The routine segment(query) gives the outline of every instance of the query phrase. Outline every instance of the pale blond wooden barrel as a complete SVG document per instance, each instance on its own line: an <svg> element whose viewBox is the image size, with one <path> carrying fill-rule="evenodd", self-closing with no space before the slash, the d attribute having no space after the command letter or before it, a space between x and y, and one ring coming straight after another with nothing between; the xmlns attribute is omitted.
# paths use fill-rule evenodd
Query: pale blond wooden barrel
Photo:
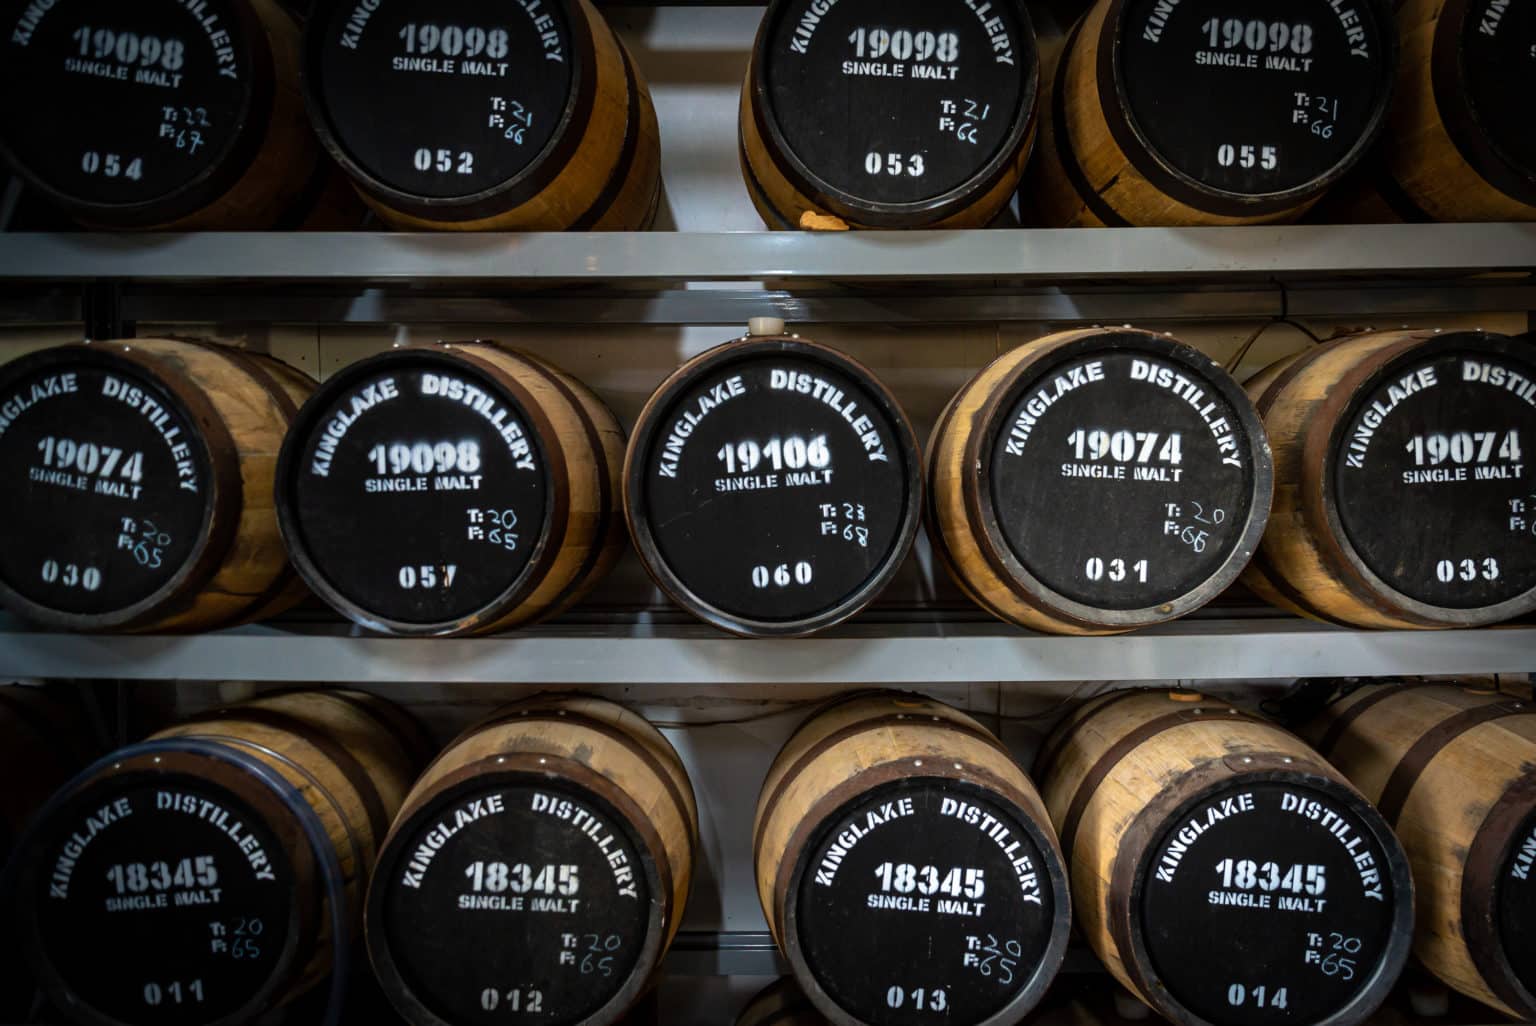
<svg viewBox="0 0 1536 1026"><path fill-rule="evenodd" d="M683 918L699 843L695 797L680 758L661 733L636 714L614 703L578 695L542 695L517 703L463 734L444 751L413 788L387 842L369 899L367 936L372 960L387 996L411 1023L440 1024L480 1021L488 1014L538 1013L541 1023L600 1026L618 1021L649 987Z"/></svg>
<svg viewBox="0 0 1536 1026"><path fill-rule="evenodd" d="M1418 901L1414 951L1420 962L1450 987L1522 1020L1536 1016L1535 978L1528 969L1528 938L1536 889L1529 881L1536 854L1536 705L1493 693L1442 684L1393 684L1365 685L1327 708L1304 733L1374 803L1398 834L1412 866Z"/></svg>
<svg viewBox="0 0 1536 1026"><path fill-rule="evenodd" d="M1014 1023L1040 1000L1063 959L1071 917L1065 877L1056 842L1034 787L994 736L964 712L920 696L878 691L838 699L812 716L787 742L768 773L758 802L753 844L759 897L773 935L815 1008L838 1026L910 1021L926 1009L943 1011L955 1026Z"/></svg>
<svg viewBox="0 0 1536 1026"><path fill-rule="evenodd" d="M1184 1026L1243 1026L1252 1022L1357 1023L1367 1019L1391 989L1409 954L1414 892L1406 858L1390 829L1360 793L1297 737L1217 700L1190 693L1127 691L1085 702L1051 733L1038 758L1041 792L1069 862L1079 931L1118 981L1159 1014Z"/></svg>

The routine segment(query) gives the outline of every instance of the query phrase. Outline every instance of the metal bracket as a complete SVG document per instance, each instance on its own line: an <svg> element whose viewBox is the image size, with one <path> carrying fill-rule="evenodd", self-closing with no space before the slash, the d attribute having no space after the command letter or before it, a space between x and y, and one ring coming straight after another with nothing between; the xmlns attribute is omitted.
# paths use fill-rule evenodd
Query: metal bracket
<svg viewBox="0 0 1536 1026"><path fill-rule="evenodd" d="M113 280L98 280L85 283L82 290L81 311L85 339L95 341L133 337L135 329L134 323L123 319L122 284Z"/></svg>

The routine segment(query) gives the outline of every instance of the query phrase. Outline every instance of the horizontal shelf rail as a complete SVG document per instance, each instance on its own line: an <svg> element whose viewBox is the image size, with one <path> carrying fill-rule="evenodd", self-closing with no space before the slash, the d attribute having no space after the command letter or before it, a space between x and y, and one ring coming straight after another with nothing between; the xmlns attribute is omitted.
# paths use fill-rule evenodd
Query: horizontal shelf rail
<svg viewBox="0 0 1536 1026"><path fill-rule="evenodd" d="M55 282L100 279L200 282L231 278L253 283L318 281L545 282L901 281L1198 279L1211 280L1303 280L1335 277L1458 276L1496 272L1529 274L1536 265L1536 224L1410 224L1357 226L1249 226L1232 228L1010 229L931 232L803 233L799 232L490 234L334 233L201 233L186 234L0 233L0 281Z"/></svg>
<svg viewBox="0 0 1536 1026"><path fill-rule="evenodd" d="M257 682L433 682L467 684L863 684L874 681L895 685L996 682L1223 680L1315 677L1525 673L1536 670L1536 626L1441 632L1369 632L1335 628L1296 619L1188 620L1113 638L1042 636L989 623L856 624L808 639L743 640L691 625L560 625L494 637L469 639L400 639L371 636L344 624L253 626L188 637L71 635L39 632L8 618L0 619L0 676L133 680L243 680Z"/></svg>

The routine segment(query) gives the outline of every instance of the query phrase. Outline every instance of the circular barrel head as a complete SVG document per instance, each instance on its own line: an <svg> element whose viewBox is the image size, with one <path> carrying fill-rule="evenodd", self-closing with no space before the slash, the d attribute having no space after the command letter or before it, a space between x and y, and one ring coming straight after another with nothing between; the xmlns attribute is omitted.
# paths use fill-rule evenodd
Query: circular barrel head
<svg viewBox="0 0 1536 1026"><path fill-rule="evenodd" d="M462 779L397 825L383 853L370 893L367 932L371 955L389 999L413 1022L460 1026L496 1026L512 1015L558 1024L614 1021L637 998L659 956L664 933L659 896L666 887L640 831L617 807L594 788L569 778L571 767L538 770L533 756L514 756L499 761L519 763L515 772L486 765L459 773Z"/></svg>
<svg viewBox="0 0 1536 1026"><path fill-rule="evenodd" d="M1161 831L1135 870L1130 943L1154 978L1142 980L1142 991L1165 1002L1164 1012L1181 1022L1265 1026L1282 1023L1357 1022L1374 1010L1394 983L1409 950L1413 899L1406 860L1387 826L1358 793L1331 781L1281 770L1222 782L1156 823Z"/></svg>
<svg viewBox="0 0 1536 1026"><path fill-rule="evenodd" d="M582 125L592 109L592 42L579 7L573 1L490 5L474 0L412 0L377 5L327 0L316 5L306 30L306 98L317 129L330 152L366 190L398 210L459 221L502 212L536 195L561 168L580 140ZM379 121L379 110L389 110L387 123Z"/></svg>
<svg viewBox="0 0 1536 1026"><path fill-rule="evenodd" d="M1319 492L1339 555L1360 573L1396 595L1403 605L1441 622L1489 623L1536 609L1536 480L1525 448L1536 443L1536 354L1519 341L1469 331L1440 335L1386 362L1349 394L1329 399L1328 417L1336 418Z"/></svg>
<svg viewBox="0 0 1536 1026"><path fill-rule="evenodd" d="M791 877L785 908L786 951L801 983L834 1023L918 1026L939 1018L960 1025L1010 1023L1034 1005L1055 975L1065 948L1068 917L1065 875L1055 853L1028 815L997 793L966 781L918 776L894 780L869 789L815 825L813 835Z"/></svg>
<svg viewBox="0 0 1536 1026"><path fill-rule="evenodd" d="M313 877L312 859L299 824L263 783L233 776L225 765L194 755L140 757L78 787L53 815L34 826L31 852L19 879L21 916L31 960L53 1002L89 1024L199 1024L249 1021L276 1003L293 983L301 942L320 910L300 903L301 886Z"/></svg>
<svg viewBox="0 0 1536 1026"><path fill-rule="evenodd" d="M678 603L718 627L749 635L803 635L846 619L870 601L889 580L909 551L917 526L921 486L915 437L893 398L864 368L832 350L789 338L756 338L716 348L681 368L654 395L637 423L626 463L625 508L637 547L653 576Z"/></svg>
<svg viewBox="0 0 1536 1026"><path fill-rule="evenodd" d="M563 478L546 447L550 432L536 404L522 388L463 353L410 348L362 361L331 377L301 411L283 449L278 470L277 497L280 524L295 566L318 595L354 620L373 629L410 634L449 633L488 621L514 601L552 554L548 536L565 515Z"/></svg>
<svg viewBox="0 0 1536 1026"><path fill-rule="evenodd" d="M916 218L939 219L985 192L1017 159L1033 125L1038 81L1038 58L1032 25L1023 4L1010 0L981 5L963 0L848 0L832 5L810 0L771 3L759 33L750 85L759 133L769 141L782 170L799 191L840 215L862 223L898 226Z"/></svg>
<svg viewBox="0 0 1536 1026"><path fill-rule="evenodd" d="M1159 0L1116 0L1106 24L1115 27L1115 45L1101 47L1097 80L1112 130L1125 153L1148 152L1152 162L1137 169L1172 197L1215 214L1252 214L1255 200L1279 203L1315 194L1337 179L1364 154L1382 124L1396 67L1398 37L1390 8L1374 0L1342 4L1328 0L1300 0L1280 6L1251 0L1187 0L1176 5ZM1200 97L1197 114L1186 103L1189 97Z"/></svg>
<svg viewBox="0 0 1536 1026"><path fill-rule="evenodd" d="M1465 159L1496 187L1519 202L1536 206L1536 132L1530 131L1530 113L1527 99L1536 83L1536 8L1493 0L1452 0L1444 5L1434 44L1435 96L1445 127ZM1466 109L1468 117L1459 117L1449 112L1457 108Z"/></svg>
<svg viewBox="0 0 1536 1026"><path fill-rule="evenodd" d="M9 528L0 543L0 601L21 615L49 625L88 629L127 625L199 574L212 572L208 557L220 548L210 531L228 534L234 516L215 519L218 462L231 459L229 437L194 385L167 380L168 370L101 346L69 346L32 354L0 368L0 488L10 497Z"/></svg>
<svg viewBox="0 0 1536 1026"><path fill-rule="evenodd" d="M196 4L159 0L123 4L105 0L58 0L16 5L0 43L0 89L15 100L0 108L0 148L29 183L79 218L132 226L170 222L208 205L236 182L262 142L272 103L270 55L263 31L246 5L238 0L209 0Z"/></svg>

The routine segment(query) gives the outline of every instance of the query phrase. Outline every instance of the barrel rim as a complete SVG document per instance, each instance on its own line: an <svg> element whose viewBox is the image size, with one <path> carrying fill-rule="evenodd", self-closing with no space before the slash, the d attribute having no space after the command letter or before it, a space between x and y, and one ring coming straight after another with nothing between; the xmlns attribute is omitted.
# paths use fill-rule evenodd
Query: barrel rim
<svg viewBox="0 0 1536 1026"><path fill-rule="evenodd" d="M1040 58L1037 37L1030 14L1021 0L1005 0L1018 18L1020 42L1027 46L1031 68L1022 88L1007 133L994 155L966 181L951 190L928 199L905 203L884 203L864 200L833 185L812 172L788 143L775 116L767 80L767 63L763 58L772 26L793 0L770 0L753 44L746 85L753 121L774 165L795 190L832 213L853 223L884 228L915 227L914 222L931 225L967 209L999 184L1029 148L1038 114L1040 86Z"/></svg>
<svg viewBox="0 0 1536 1026"><path fill-rule="evenodd" d="M1409 332L1389 347L1358 360L1345 371L1317 405L1301 439L1303 466L1320 468L1316 473L1302 473L1300 494L1303 517L1316 528L1311 532L1323 561L1333 569L1352 600L1428 628L1486 627L1536 610L1536 585L1519 595L1491 605L1464 608L1432 605L1411 597L1385 581L1365 562L1338 512L1335 481L1339 460L1350 422L1373 390L1404 364L1470 346L1488 346L1496 354L1536 366L1536 353L1525 353L1518 338L1483 331ZM1382 333L1370 333L1343 340L1343 344L1380 339Z"/></svg>
<svg viewBox="0 0 1536 1026"><path fill-rule="evenodd" d="M321 144L359 190L395 211L414 217L456 223L496 216L529 202L565 174L584 137L583 129L596 104L598 88L595 30L592 20L603 17L583 0L545 0L563 7L571 33L571 88L553 134L542 150L514 176L482 190L461 196L427 197L391 186L356 160L342 142L323 96L324 62L328 23L323 6L342 7L345 0L317 0L303 31L299 83L310 122Z"/></svg>
<svg viewBox="0 0 1536 1026"><path fill-rule="evenodd" d="M198 786L231 796L230 806L254 812L276 842L268 856L292 872L292 886L286 898L289 926L283 949L262 987L243 1005L222 1018L208 1021L205 1026L239 1026L276 1007L300 980L311 953L303 938L313 937L321 916L321 900L300 900L306 892L313 894L318 875L314 855L302 828L284 815L282 800L258 779L245 774L223 777L213 767L228 766L237 771L240 766L209 755L186 752L167 752L157 755L139 754L92 775L88 769L69 783L59 794L58 815L73 809L98 788L117 790L150 786L159 778L192 777ZM37 900L22 897L34 889L46 864L33 860L23 862L15 885L20 906L18 929L24 933L28 960L40 985L57 1005L69 1008L71 1016L90 1026L130 1026L74 996L55 967L41 938ZM39 846L48 821L36 817L28 834L30 843Z"/></svg>
<svg viewBox="0 0 1536 1026"><path fill-rule="evenodd" d="M791 335L743 336L718 345L683 364L658 387L639 414L626 449L623 477L624 514L635 549L650 576L672 601L708 624L743 637L793 637L807 635L838 624L862 611L889 583L909 554L921 522L923 484L920 451L913 428L890 390L864 365L838 350ZM648 478L645 468L657 439L666 428L661 418L700 377L731 363L760 360L775 354L787 354L828 366L859 384L891 423L894 447L899 449L903 460L904 499L898 529L887 554L863 583L835 604L809 616L787 621L757 620L732 614L701 599L663 560L644 509Z"/></svg>
<svg viewBox="0 0 1536 1026"><path fill-rule="evenodd" d="M1273 456L1266 431L1252 401L1227 371L1199 350L1162 334L1129 328L1090 329L1062 341L1033 359L1027 350L1054 338L1046 335L993 360L1018 360L997 383L975 414L965 444L962 473L972 486L962 490L971 534L991 570L1022 603L1068 623L1092 629L1129 630L1170 621L1208 604L1237 579L1258 549L1270 516L1274 485ZM1118 351L1123 349L1147 351L1201 374L1203 381L1225 398L1245 432L1253 486L1246 521L1228 556L1215 571L1193 589L1169 601L1137 609L1111 610L1076 602L1043 582L1025 565L1002 532L994 501L991 455L1006 424L1006 414L1036 380L1087 351ZM980 374L964 387L967 391L978 383Z"/></svg>
<svg viewBox="0 0 1536 1026"><path fill-rule="evenodd" d="M1053 900L1048 942L1028 980L999 1011L971 1026L1011 1026L1040 1003L1064 962L1072 927L1072 899L1065 858L1047 826L1049 821L1042 809L1038 818L1014 796L1018 786L976 766L954 769L952 758L915 759L906 755L870 766L826 791L808 808L786 844L785 852L796 851L794 865L785 865L782 852L773 885L774 902L783 908L783 923L777 935L781 949L792 970L792 975L811 1002L834 1026L864 1026L826 992L806 961L800 936L798 886L819 843L851 809L898 785L941 786L976 796L1006 811L1039 852L1044 886ZM921 772L913 772L913 761L924 764ZM754 862L764 857L760 851L754 853ZM774 912L765 910L772 921Z"/></svg>
<svg viewBox="0 0 1536 1026"><path fill-rule="evenodd" d="M1332 1015L1300 1026L1350 1026L1368 1017L1392 991L1412 949L1416 898L1409 861L1393 830L1354 786L1321 772L1322 758L1311 768L1294 753L1277 751L1243 756L1252 761L1234 766L1235 757L1208 760L1183 778L1200 783L1195 790L1165 789L1137 814L1125 832L1113 864L1107 899L1107 931L1116 949L1131 952L1120 959L1142 999L1177 1026L1217 1026L1178 1001L1155 970L1145 936L1144 917L1139 915L1147 878L1155 867L1159 839L1181 818L1217 794L1244 785L1278 783L1318 791L1350 811L1378 844L1384 858L1384 878L1390 881L1395 899L1386 943L1369 980Z"/></svg>
<svg viewBox="0 0 1536 1026"><path fill-rule="evenodd" d="M390 942L385 901L399 865L409 854L408 837L452 804L501 787L532 787L571 793L602 811L615 829L622 831L638 856L650 892L644 938L628 979L612 997L583 1021L608 1021L619 1018L648 987L668 944L669 917L675 917L672 874L667 864L665 846L638 804L615 783L585 765L564 757L527 752L511 752L475 760L434 782L431 798L406 809L396 820L378 854L364 904L363 931L369 957L382 990L395 1008L423 1026L454 1026L453 1022L437 1014L410 986Z"/></svg>
<svg viewBox="0 0 1536 1026"><path fill-rule="evenodd" d="M1096 42L1096 77L1100 110L1115 142L1135 170L1158 190L1186 205L1218 216L1253 217L1290 211L1317 198L1340 179L1369 153L1385 126L1391 103L1400 50L1396 14L1386 0L1363 0L1375 16L1382 51L1374 106L1369 120L1351 148L1329 170L1292 189L1269 193L1240 193L1207 185L1173 165L1153 144L1137 120L1128 98L1121 54L1125 25L1129 18L1129 0L1108 0L1109 7ZM1114 97L1114 103L1104 103L1104 97Z"/></svg>
<svg viewBox="0 0 1536 1026"><path fill-rule="evenodd" d="M285 437L277 463L274 486L274 506L280 532L293 568L318 597L359 625L379 633L409 637L447 636L492 628L543 581L560 550L555 541L564 534L564 511L568 505L570 485L561 457L566 450L545 413L520 384L473 352L483 342L407 345L350 364L321 384L299 410ZM495 386L520 414L541 457L547 486L540 534L521 571L496 598L461 618L425 622L402 621L373 614L360 603L342 594L322 573L310 551L295 505L304 459L303 449L320 423L326 405L360 379L392 365L416 362L446 365L461 373L470 370L486 384Z"/></svg>
<svg viewBox="0 0 1536 1026"><path fill-rule="evenodd" d="M1431 91L1436 109L1446 133L1462 159L1489 185L1514 201L1536 207L1536 166L1527 166L1508 152L1500 137L1489 131L1484 114L1469 87L1470 77L1465 48L1460 45L1463 37L1476 28L1471 0L1445 0L1435 23L1429 69Z"/></svg>
<svg viewBox="0 0 1536 1026"><path fill-rule="evenodd" d="M227 5L231 23L240 27L237 45L242 47L251 73L248 89L243 91L236 130L218 155L211 154L202 171L191 179L161 196L132 203L106 203L83 200L61 190L27 166L0 132L0 161L8 164L32 188L57 205L78 221L89 223L100 217L102 224L142 230L168 224L193 215L216 203L242 178L260 152L275 111L277 90L273 51L265 24L249 3L235 0ZM291 15L273 3L268 16L287 18Z"/></svg>
<svg viewBox="0 0 1536 1026"><path fill-rule="evenodd" d="M201 386L169 361L157 358L135 348L133 339L65 344L28 354L0 368L0 386L42 366L92 363L115 369L155 388L160 398L197 432L188 440L207 461L208 486L197 539L179 569L149 595L123 608L102 613L82 614L56 610L25 597L0 576L0 604L41 625L67 630L84 631L150 628L194 601L203 587L213 578L235 538L243 502L243 480L233 437Z"/></svg>
<svg viewBox="0 0 1536 1026"><path fill-rule="evenodd" d="M1504 872L1531 824L1536 822L1536 770L1526 769L1492 805L1472 840L1464 864L1458 904L1465 943L1477 971L1494 995L1525 1019L1536 1015L1536 995L1515 967L1503 937L1503 898L1506 881Z"/></svg>

